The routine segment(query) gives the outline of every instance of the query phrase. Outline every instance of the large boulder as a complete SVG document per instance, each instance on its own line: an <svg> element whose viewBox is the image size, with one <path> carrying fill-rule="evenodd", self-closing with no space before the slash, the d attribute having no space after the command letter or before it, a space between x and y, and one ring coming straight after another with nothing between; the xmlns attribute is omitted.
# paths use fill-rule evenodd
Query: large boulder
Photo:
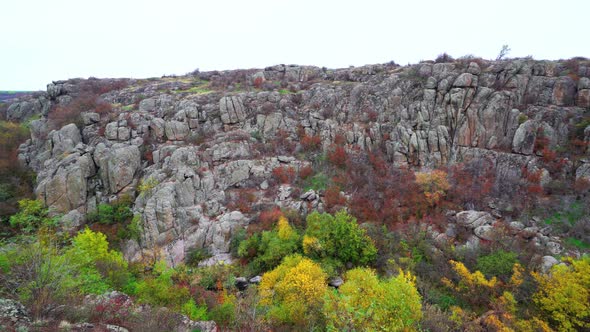
<svg viewBox="0 0 590 332"><path fill-rule="evenodd" d="M82 139L79 128L74 124L69 124L56 131L49 132L48 139L51 144L51 148L52 156L58 156L64 153L68 153L74 149L78 143L82 142Z"/></svg>
<svg viewBox="0 0 590 332"><path fill-rule="evenodd" d="M481 211L467 210L469 211L464 211L457 213L455 217L457 224L471 229L475 229L481 226L487 225L491 225L496 219L488 212ZM481 234L485 233L482 228Z"/></svg>
<svg viewBox="0 0 590 332"><path fill-rule="evenodd" d="M83 152L77 152L69 155L62 159L51 159L45 162L46 168L38 174L38 183L35 190L38 197L44 201L46 205L56 212L65 213L71 210L82 208L83 210L87 199L88 187L87 179L95 175L96 171L94 163L88 154Z"/></svg>
<svg viewBox="0 0 590 332"><path fill-rule="evenodd" d="M109 148L102 143L97 145L94 155L95 162L99 167L99 174L105 188L112 194L116 194L131 184L139 170L141 163L141 155L138 147L134 145L116 144Z"/></svg>

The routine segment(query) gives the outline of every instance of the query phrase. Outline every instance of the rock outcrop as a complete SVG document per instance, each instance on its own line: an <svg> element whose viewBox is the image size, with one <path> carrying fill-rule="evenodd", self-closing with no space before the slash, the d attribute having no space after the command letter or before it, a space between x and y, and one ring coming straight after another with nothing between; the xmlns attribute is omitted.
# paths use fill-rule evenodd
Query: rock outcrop
<svg viewBox="0 0 590 332"><path fill-rule="evenodd" d="M524 59L490 62L478 58L447 63L426 62L406 67L391 64L332 70L297 66L274 66L262 70L200 73L196 76L147 80L128 80L126 86L101 95L101 100L111 103L113 109L107 116L85 108L78 128L73 123L48 133L47 114L53 106L67 104L81 93L80 80L56 82L49 85L46 94L11 104L7 113L8 118L22 119L38 113L42 118L31 123L31 139L20 148L20 159L38 172L36 193L54 212L83 217L99 204L127 195L134 199L134 212L140 215L142 232L140 240L129 240L124 247L128 259L139 260L148 255L162 255L171 265L181 262L191 248L207 248L215 255L228 255L229 240L238 229L246 227L257 209L271 205L293 208L304 214L311 209L322 209L322 192L302 192L277 181L274 170L279 169L296 174L310 162L293 157L305 152L301 138L318 138L318 149L326 151L336 141L350 151L381 151L388 162L399 166L431 168L468 160L488 160L495 174L497 191L511 197L510 183L518 182L525 172L543 172L543 184L575 178L590 179L588 156L564 163L563 170L549 172L538 162L543 156L543 148L568 149L573 138L590 143L590 127L579 128L587 120L590 103L590 65L582 60L574 77L564 63ZM497 219L486 212L466 211L456 215L457 224L472 229L477 238L490 241L492 228ZM230 202L246 195L253 198L246 213L239 212ZM137 185L150 179L153 187L140 193ZM268 90L255 88L252 83L257 78ZM215 83L231 82L226 90L216 88Z"/></svg>

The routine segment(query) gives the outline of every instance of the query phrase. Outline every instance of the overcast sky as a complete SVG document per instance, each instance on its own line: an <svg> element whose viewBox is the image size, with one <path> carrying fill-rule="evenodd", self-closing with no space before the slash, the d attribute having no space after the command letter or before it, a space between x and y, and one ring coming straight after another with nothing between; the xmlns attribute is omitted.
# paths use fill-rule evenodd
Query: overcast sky
<svg viewBox="0 0 590 332"><path fill-rule="evenodd" d="M260 68L276 64L303 64L335 68L393 61L403 65L433 58L444 51L455 57L471 54L487 58L495 58L503 44L511 47L510 57L532 56L536 59L555 59L582 56L590 57L590 45L588 41L590 0L533 1L515 0L475 1L425 0L404 1L246 0L187 1L179 0L13 0L0 3L0 90L43 90L49 81L77 77L131 77L138 78L187 73L197 68L202 71L242 68Z"/></svg>

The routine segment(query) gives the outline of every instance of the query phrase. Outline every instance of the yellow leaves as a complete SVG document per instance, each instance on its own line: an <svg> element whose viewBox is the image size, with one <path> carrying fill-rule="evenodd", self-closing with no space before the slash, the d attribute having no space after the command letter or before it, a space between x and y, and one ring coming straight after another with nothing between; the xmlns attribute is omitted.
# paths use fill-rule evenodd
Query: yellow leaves
<svg viewBox="0 0 590 332"><path fill-rule="evenodd" d="M583 258L578 260L569 260L570 266L562 265L557 265L552 268L550 274L544 275L533 273L533 276L539 284L538 291L532 298L540 308L547 313L550 319L556 323L560 330L569 331L573 331L581 327L590 327L590 258Z"/></svg>
<svg viewBox="0 0 590 332"><path fill-rule="evenodd" d="M327 294L324 309L324 314L326 318L328 331L350 330L363 331L404 331L413 330L416 323L422 318L421 303L421 298L415 286L415 277L400 270L400 275L386 280L380 280L373 270L365 268L357 268L347 272L344 277L346 281L336 292Z"/></svg>
<svg viewBox="0 0 590 332"><path fill-rule="evenodd" d="M280 319L292 322L300 322L305 319L306 314L312 307L320 305L327 288L326 282L327 276L318 264L308 259L298 255L286 256L282 264L277 267L273 270L264 274L259 289L260 299L259 304L265 306L273 306L280 310L275 310L286 316Z"/></svg>
<svg viewBox="0 0 590 332"><path fill-rule="evenodd" d="M432 206L436 205L446 194L446 191L450 189L450 185L447 178L447 173L441 170L434 170L430 172L418 172L415 174L416 182L420 187L424 193L426 199L428 203Z"/></svg>
<svg viewBox="0 0 590 332"><path fill-rule="evenodd" d="M493 277L489 280L479 271L472 273L467 269L463 263L451 260L450 262L454 270L460 278L459 284L455 285L449 280L445 278L442 280L444 284L458 291L467 290L474 290L478 288L485 288L492 289L498 284L496 277Z"/></svg>
<svg viewBox="0 0 590 332"><path fill-rule="evenodd" d="M510 279L509 284L511 287L515 288L520 286L524 281L524 277L523 272L524 274L524 269L520 264L516 263L513 267L513 273Z"/></svg>
<svg viewBox="0 0 590 332"><path fill-rule="evenodd" d="M278 235L281 240L287 240L291 238L294 234L294 229L290 226L288 221L286 217L282 216L280 216L278 221L277 223Z"/></svg>
<svg viewBox="0 0 590 332"><path fill-rule="evenodd" d="M322 247L319 241L316 237L305 235L302 242L304 254L309 256L316 252L320 252L322 248Z"/></svg>

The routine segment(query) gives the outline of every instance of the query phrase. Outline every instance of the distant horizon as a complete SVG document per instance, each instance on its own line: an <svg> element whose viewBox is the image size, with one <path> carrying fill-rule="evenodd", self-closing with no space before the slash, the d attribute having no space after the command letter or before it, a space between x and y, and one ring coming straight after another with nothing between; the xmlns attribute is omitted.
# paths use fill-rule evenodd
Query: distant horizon
<svg viewBox="0 0 590 332"><path fill-rule="evenodd" d="M93 75L85 77L74 77L53 79L46 83L43 88L35 90L0 89L0 93L42 92L46 91L46 86L52 82L72 80L75 79L84 79L86 80L91 78L102 79L135 79L137 80L155 78L160 78L170 76L185 76L191 74L191 72L198 70L202 72L225 71L259 69L263 70L264 68L282 65L291 66L289 65L304 66L308 66L320 68L324 67L335 70L340 69L344 69L352 67L359 67L382 64L386 64L392 61L377 63L368 63L361 65L353 65L341 67L330 67L308 64L280 63L259 67L220 69L202 70L198 67L193 70L185 73L177 73L163 74L159 76L133 77L119 76L121 77L100 77ZM538 61L563 61L577 57L588 58L580 55L575 55L567 58L551 59L536 59L533 55L531 60ZM435 59L422 59L413 63L401 64L396 62L397 65L404 67L418 64L429 61L435 61ZM508 56L503 60L512 60L523 59L531 56L530 55L523 57L512 57ZM488 61L496 61L496 59L486 58L475 56L473 58L479 58ZM464 56L456 57L447 53L456 60L459 60ZM447 52L443 52L438 55L440 55Z"/></svg>
<svg viewBox="0 0 590 332"><path fill-rule="evenodd" d="M69 0L20 0L2 4L4 14L0 24L1 33L0 90L42 91L50 81L81 77L144 78L186 74L198 68L202 71L259 68L281 63L342 68L394 61L402 65L435 58L443 52L456 58L470 54L487 59L495 59L503 44L511 47L510 58L532 56L539 59L565 59L578 56L590 57L590 44L583 41L590 4L587 0L571 0L564 4L549 0L526 1L498 0L492 3L479 4L466 0L448 0L443 2L431 0L402 1L367 0L361 3L356 2L299 0L254 0L246 2L238 0L225 0L214 2L140 0L88 2Z"/></svg>

